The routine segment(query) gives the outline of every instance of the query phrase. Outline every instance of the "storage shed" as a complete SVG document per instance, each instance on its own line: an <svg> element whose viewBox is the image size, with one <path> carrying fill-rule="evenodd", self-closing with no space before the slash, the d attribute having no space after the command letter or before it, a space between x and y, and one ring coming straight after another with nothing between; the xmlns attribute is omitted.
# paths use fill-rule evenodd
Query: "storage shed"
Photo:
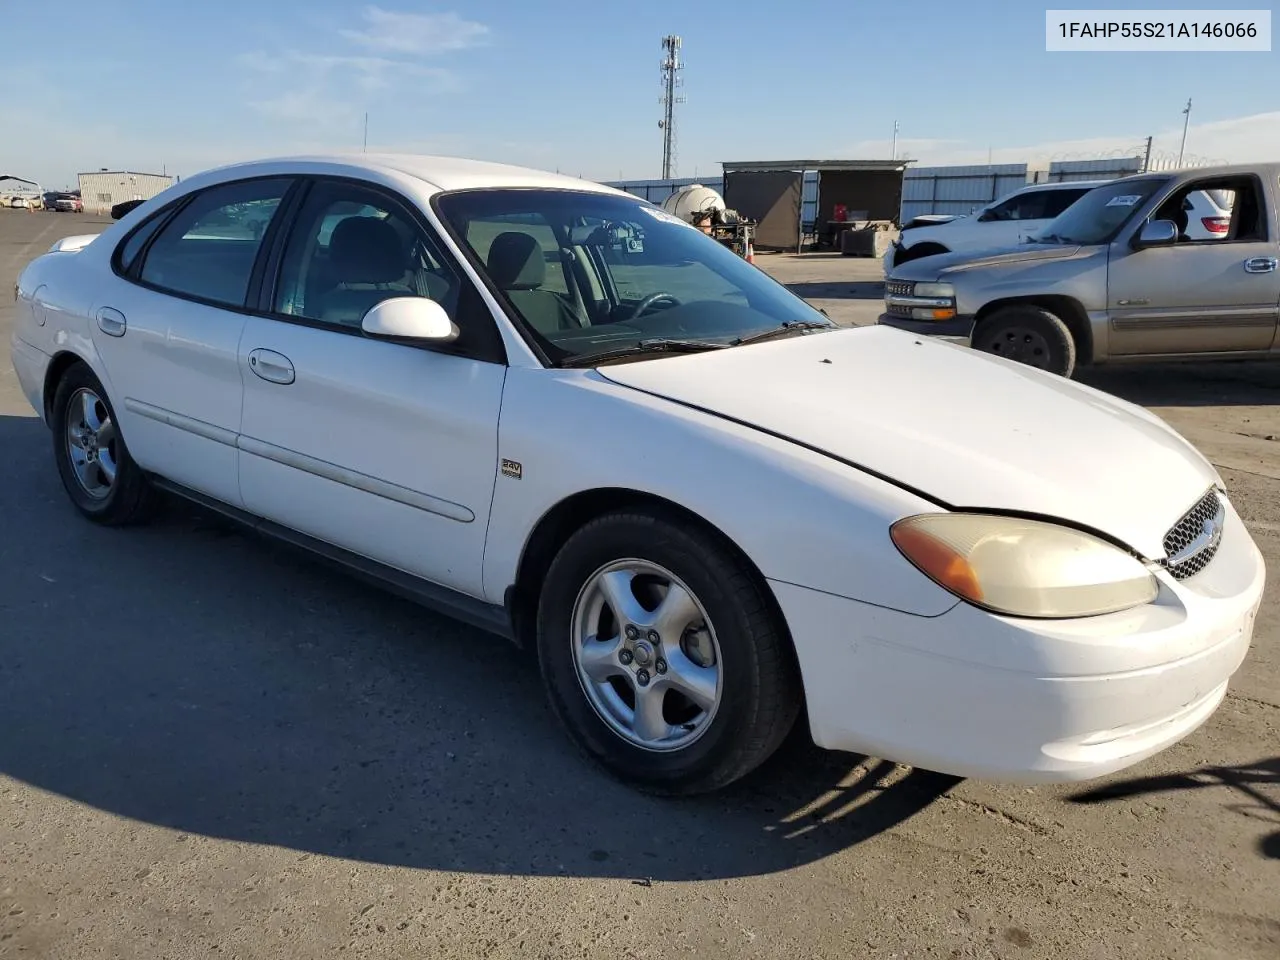
<svg viewBox="0 0 1280 960"><path fill-rule="evenodd" d="M806 234L820 241L829 240L841 227L837 225L836 210L842 207L847 221L897 222L900 214L904 173L910 160L803 160L793 161L724 162L724 196L726 205L758 223L755 241L760 250L801 250ZM816 202L811 220L805 217L805 183L816 178Z"/></svg>
<svg viewBox="0 0 1280 960"><path fill-rule="evenodd" d="M82 201L86 212L107 213L116 204L127 200L140 199L149 199L171 186L175 179L171 176L129 171L111 171L103 169L96 172L79 174L78 178Z"/></svg>

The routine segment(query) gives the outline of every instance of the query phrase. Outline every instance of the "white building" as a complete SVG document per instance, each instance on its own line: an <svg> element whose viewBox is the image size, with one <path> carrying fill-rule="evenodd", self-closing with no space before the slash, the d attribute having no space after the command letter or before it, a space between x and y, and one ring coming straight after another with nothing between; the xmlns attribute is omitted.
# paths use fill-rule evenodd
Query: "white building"
<svg viewBox="0 0 1280 960"><path fill-rule="evenodd" d="M79 174L78 179L81 198L86 212L108 213L115 204L134 199L149 199L169 187L175 181L172 176L125 171L109 171L104 169L96 172Z"/></svg>

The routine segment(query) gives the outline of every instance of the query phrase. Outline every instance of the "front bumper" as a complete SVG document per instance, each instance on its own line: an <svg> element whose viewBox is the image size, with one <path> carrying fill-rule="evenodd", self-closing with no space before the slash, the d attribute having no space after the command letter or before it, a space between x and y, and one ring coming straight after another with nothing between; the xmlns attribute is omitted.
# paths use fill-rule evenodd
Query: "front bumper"
<svg viewBox="0 0 1280 960"><path fill-rule="evenodd" d="M877 324L899 329L913 334L969 341L974 324L974 318L970 316L958 316L952 319L943 321L919 320L883 313L877 318Z"/></svg>
<svg viewBox="0 0 1280 960"><path fill-rule="evenodd" d="M792 633L801 665L812 734L818 746L870 755L944 773L1003 782L1031 783L1093 779L1128 767L1184 739L1212 715L1248 650L1266 575L1262 558L1238 515L1230 509L1222 548L1205 570L1181 584L1161 573L1161 595L1151 604L1118 614L1073 620L1039 621L992 616L962 602L936 618L912 616L783 583L771 582Z"/></svg>

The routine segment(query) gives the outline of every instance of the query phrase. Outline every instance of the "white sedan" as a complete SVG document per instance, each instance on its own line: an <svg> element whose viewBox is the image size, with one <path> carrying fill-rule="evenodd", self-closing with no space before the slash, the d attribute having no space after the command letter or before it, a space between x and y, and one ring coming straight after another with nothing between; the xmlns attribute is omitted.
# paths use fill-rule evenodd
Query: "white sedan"
<svg viewBox="0 0 1280 960"><path fill-rule="evenodd" d="M1132 765L1183 738L1213 714L1248 649L1265 578L1263 560L1210 463L1154 415L1093 390L1017 364L877 326L842 330L722 245L639 199L593 183L516 168L450 159L363 156L272 160L227 167L183 180L96 236L67 239L24 269L19 284L12 358L24 392L53 433L53 457L71 503L90 521L116 525L142 520L161 489L190 497L523 645L535 645L551 705L577 744L615 775L654 793L690 793L718 789L762 764L802 715L816 743L958 775L1022 782L1093 778Z"/></svg>

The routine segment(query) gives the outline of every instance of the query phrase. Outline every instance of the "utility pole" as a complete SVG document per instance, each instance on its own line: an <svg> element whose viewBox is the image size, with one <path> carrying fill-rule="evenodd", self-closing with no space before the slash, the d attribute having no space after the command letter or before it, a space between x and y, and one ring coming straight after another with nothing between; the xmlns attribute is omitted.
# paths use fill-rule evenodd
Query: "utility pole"
<svg viewBox="0 0 1280 960"><path fill-rule="evenodd" d="M675 105L684 102L684 97L677 94L682 84L680 73L684 69L680 58L682 43L680 36L670 35L662 38L662 46L666 54L661 64L663 92L660 102L664 109L663 118L659 123L659 128L663 130L663 146L662 179L669 179L675 176L677 147Z"/></svg>
<svg viewBox="0 0 1280 960"><path fill-rule="evenodd" d="M362 152L367 153L368 116L367 110L364 115L364 130Z"/></svg>
<svg viewBox="0 0 1280 960"><path fill-rule="evenodd" d="M1152 135L1146 138L1146 143L1145 154L1143 163L1142 172L1145 173L1150 171L1151 153L1152 153L1153 139Z"/></svg>
<svg viewBox="0 0 1280 960"><path fill-rule="evenodd" d="M1189 120L1192 104L1191 98L1189 98L1183 112L1185 116L1184 123L1184 127L1178 161L1179 169L1182 166L1189 124Z"/></svg>
<svg viewBox="0 0 1280 960"><path fill-rule="evenodd" d="M893 127L893 134L891 152L891 160L896 160L897 156L897 144L899 129L899 122L895 119Z"/></svg>

